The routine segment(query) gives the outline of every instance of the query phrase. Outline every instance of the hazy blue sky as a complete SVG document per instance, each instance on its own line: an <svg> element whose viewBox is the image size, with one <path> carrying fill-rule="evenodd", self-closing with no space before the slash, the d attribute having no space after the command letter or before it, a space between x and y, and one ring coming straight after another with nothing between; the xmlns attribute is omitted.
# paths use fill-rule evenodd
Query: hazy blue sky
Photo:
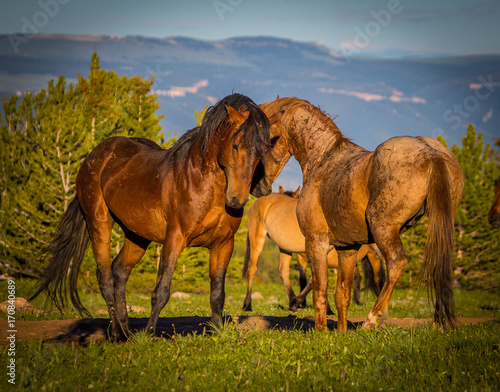
<svg viewBox="0 0 500 392"><path fill-rule="evenodd" d="M37 33L136 35L162 38L175 35L179 35L202 39L215 40L237 36L264 35L295 39L301 41L320 41L332 49L343 52L391 54L403 52L453 54L500 53L500 0L328 0L171 0L0 0L2 11L0 17L0 34L22 33L26 35Z"/></svg>

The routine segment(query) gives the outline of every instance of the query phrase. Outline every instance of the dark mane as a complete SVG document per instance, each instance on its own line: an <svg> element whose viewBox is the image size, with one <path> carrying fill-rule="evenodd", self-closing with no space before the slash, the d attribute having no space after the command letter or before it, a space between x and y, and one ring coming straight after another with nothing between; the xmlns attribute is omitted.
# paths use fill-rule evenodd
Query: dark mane
<svg viewBox="0 0 500 392"><path fill-rule="evenodd" d="M172 154L178 151L182 151L187 154L191 146L200 139L202 156L205 158L210 147L213 146L214 140L219 128L221 132L226 132L226 129L221 127L228 115L226 105L230 106L237 110L249 111L249 117L233 135L233 138L243 132L244 137L245 147L251 151L259 158L263 158L270 144L269 125L269 120L262 110L249 98L241 94L234 93L222 99L208 109L203 118L201 126L187 131L170 149Z"/></svg>
<svg viewBox="0 0 500 392"><path fill-rule="evenodd" d="M171 156L177 153L180 154L180 159L183 160L187 157L192 146L199 136L200 131L200 127L196 127L192 129L185 132L168 150L170 156Z"/></svg>
<svg viewBox="0 0 500 392"><path fill-rule="evenodd" d="M294 191L287 190L282 193L282 194L290 197L294 197L294 195L295 191Z"/></svg>

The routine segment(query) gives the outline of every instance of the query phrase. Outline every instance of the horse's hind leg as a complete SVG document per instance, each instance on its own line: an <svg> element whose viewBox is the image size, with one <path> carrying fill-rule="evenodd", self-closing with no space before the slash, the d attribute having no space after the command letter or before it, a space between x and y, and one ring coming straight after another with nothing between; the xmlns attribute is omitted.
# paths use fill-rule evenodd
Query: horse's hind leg
<svg viewBox="0 0 500 392"><path fill-rule="evenodd" d="M351 299L351 290L356 269L357 255L357 250L338 250L338 259L339 257L338 268L337 285L335 295L335 301L338 313L338 319L337 330L341 332L347 332L347 311L349 307Z"/></svg>
<svg viewBox="0 0 500 392"><path fill-rule="evenodd" d="M312 278L311 278L308 283L305 287L298 295L294 297L292 302L290 306L290 310L296 312L299 306L301 306L305 301L305 299L309 292L312 290L313 286ZM328 311L327 309L327 313L328 315Z"/></svg>
<svg viewBox="0 0 500 392"><path fill-rule="evenodd" d="M383 268L382 261L379 257L377 253L374 249L370 249L367 253L367 256L373 270L374 285L377 289L376 294L377 296L379 294L385 281L385 272Z"/></svg>
<svg viewBox="0 0 500 392"><path fill-rule="evenodd" d="M364 325L365 328L371 328L377 326L380 317L386 313L389 301L396 284L400 280L403 270L407 263L407 259L404 252L402 243L399 234L399 228L393 228L392 230L382 231L379 227L380 232L374 234L375 240L386 261L387 267L387 278L377 299L374 306L370 312Z"/></svg>
<svg viewBox="0 0 500 392"><path fill-rule="evenodd" d="M96 273L101 293L107 305L110 318L111 332L112 339L119 339L121 335L121 328L117 317L114 299L114 280L111 265L110 243L111 235L111 229L114 222L108 212L98 220L96 214L89 218L90 214L85 214L92 245L93 254L97 265L97 269Z"/></svg>
<svg viewBox="0 0 500 392"><path fill-rule="evenodd" d="M289 276L290 268L290 262L292 257L291 253L285 251L280 248L279 264L278 268L282 282L284 285L287 295L289 303L289 308L292 309L293 303L294 297L295 299L295 294L290 282Z"/></svg>
<svg viewBox="0 0 500 392"><path fill-rule="evenodd" d="M113 262L112 267L114 279L114 289L116 313L122 332L125 337L129 337L130 334L127 309L126 304L126 284L133 268L142 258L150 242L144 239L138 237L128 232L125 236L125 241L118 255Z"/></svg>
<svg viewBox="0 0 500 392"><path fill-rule="evenodd" d="M358 267L357 269L356 267L355 270L353 285L353 299L356 304L361 304L360 295L361 278Z"/></svg>
<svg viewBox="0 0 500 392"><path fill-rule="evenodd" d="M306 272L307 268L307 259L306 257L299 254L297 254L297 257L299 269L299 278L300 290L303 291L306 287L308 283ZM304 297L304 300L302 304L302 308L306 306L306 300Z"/></svg>

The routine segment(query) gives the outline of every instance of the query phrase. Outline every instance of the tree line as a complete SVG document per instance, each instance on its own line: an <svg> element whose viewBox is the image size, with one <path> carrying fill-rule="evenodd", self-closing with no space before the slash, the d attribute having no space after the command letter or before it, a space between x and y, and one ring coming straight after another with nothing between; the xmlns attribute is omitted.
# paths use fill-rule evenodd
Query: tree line
<svg viewBox="0 0 500 392"><path fill-rule="evenodd" d="M98 55L93 52L87 78L79 74L77 84L68 84L63 76L48 82L47 88L35 93L26 92L21 98L16 95L4 99L0 119L0 274L37 277L44 266L40 256L44 248L50 241L60 218L75 195L75 178L81 162L92 149L104 139L114 136L147 137L166 149L175 141L175 137L165 140L160 124L161 116L155 114L159 107L158 97L151 93L153 78L147 81L139 76L128 77L100 68ZM462 139L462 146L453 145L451 149L460 162L466 179L464 195L455 222L456 247L455 276L457 286L495 290L500 289L500 272L498 256L500 252L500 230L491 229L487 221L487 215L493 199L494 182L500 175L498 154L471 125ZM181 254L173 281L185 285L184 289L208 287L207 251L188 248ZM419 267L426 238L426 218L405 234L403 240L409 260L409 273L404 275L403 282L409 283ZM245 218L235 238L235 249L228 273L228 279L240 279L246 236ZM156 272L160 244L152 244L143 260L137 267L141 271ZM113 251L116 255L120 247L122 234L115 224L112 242ZM83 268L92 271L96 268L89 248ZM198 126L201 122L206 107L194 115ZM494 142L500 148L500 138ZM445 146L446 140L438 138Z"/></svg>

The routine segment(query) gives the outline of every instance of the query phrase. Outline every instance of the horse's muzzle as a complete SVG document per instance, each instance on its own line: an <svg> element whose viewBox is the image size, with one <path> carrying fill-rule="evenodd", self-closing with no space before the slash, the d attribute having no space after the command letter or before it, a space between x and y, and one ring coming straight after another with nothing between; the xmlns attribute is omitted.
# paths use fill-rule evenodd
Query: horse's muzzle
<svg viewBox="0 0 500 392"><path fill-rule="evenodd" d="M261 182L260 182L252 189L251 193L252 195L258 198L260 197L269 195L272 191L272 186L267 186L265 185Z"/></svg>
<svg viewBox="0 0 500 392"><path fill-rule="evenodd" d="M241 202L237 197L234 197L230 198L226 198L226 205L231 208L236 209L240 209L244 208L245 204L247 203L248 199L247 199L243 202Z"/></svg>

